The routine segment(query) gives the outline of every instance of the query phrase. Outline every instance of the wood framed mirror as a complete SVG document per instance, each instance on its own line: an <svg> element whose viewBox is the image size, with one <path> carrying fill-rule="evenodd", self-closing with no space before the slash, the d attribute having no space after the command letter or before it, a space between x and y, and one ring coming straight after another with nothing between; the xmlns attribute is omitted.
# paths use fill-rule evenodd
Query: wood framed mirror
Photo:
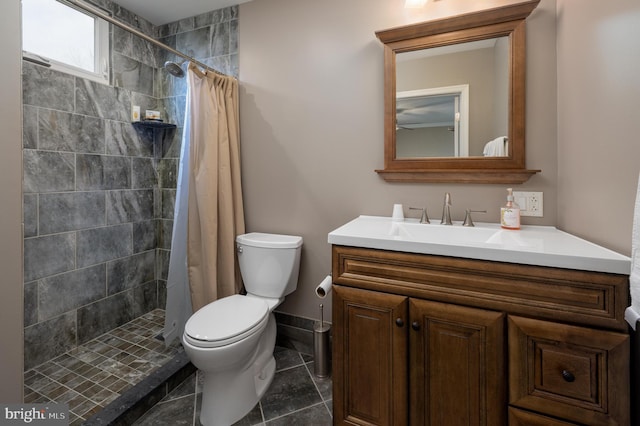
<svg viewBox="0 0 640 426"><path fill-rule="evenodd" d="M386 181L399 182L510 183L522 183L541 170L528 170L525 163L525 108L526 104L525 81L526 56L525 45L525 20L538 4L539 0L529 1L376 32L376 36L384 45L384 97L385 101L384 128L384 169L376 170ZM445 79L435 77L438 73L447 75ZM488 63L487 70L481 68L481 63ZM483 80L479 77L483 74L488 76ZM445 148L435 148L439 143ZM463 87L460 91L451 88ZM465 107L469 116L464 116Z"/></svg>

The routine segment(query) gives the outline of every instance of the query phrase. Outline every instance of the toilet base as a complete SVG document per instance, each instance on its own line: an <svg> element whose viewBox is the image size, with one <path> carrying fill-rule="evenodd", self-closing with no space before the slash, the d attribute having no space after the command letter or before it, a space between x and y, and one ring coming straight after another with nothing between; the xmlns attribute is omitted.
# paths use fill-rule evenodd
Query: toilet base
<svg viewBox="0 0 640 426"><path fill-rule="evenodd" d="M256 357L249 367L240 372L204 372L204 378L200 422L205 426L229 426L241 419L253 409L268 389L275 375L276 364L273 354L275 345L276 325L274 315L270 314L269 322L263 333Z"/></svg>

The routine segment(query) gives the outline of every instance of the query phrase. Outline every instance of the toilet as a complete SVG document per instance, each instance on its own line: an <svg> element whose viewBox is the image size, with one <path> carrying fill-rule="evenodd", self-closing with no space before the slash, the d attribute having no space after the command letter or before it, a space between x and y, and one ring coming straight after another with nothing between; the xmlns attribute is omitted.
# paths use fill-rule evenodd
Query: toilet
<svg viewBox="0 0 640 426"><path fill-rule="evenodd" d="M302 237L285 235L261 233L249 233L237 236L236 247L239 266L247 294L229 296L215 301L201 308L190 317L186 324L182 341L187 355L191 361L204 375L200 421L204 426L228 426L241 419L256 405L272 382L275 372L274 350L276 335L276 323L273 311L297 286L302 241Z"/></svg>

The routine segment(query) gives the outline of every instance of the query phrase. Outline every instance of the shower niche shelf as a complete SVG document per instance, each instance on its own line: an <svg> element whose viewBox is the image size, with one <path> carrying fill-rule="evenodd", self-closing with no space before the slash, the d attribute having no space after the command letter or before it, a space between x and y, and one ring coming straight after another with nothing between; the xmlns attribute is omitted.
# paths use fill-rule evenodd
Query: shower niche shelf
<svg viewBox="0 0 640 426"><path fill-rule="evenodd" d="M136 130L140 130L151 129L155 130L160 129L175 129L177 126L174 124L166 123L158 121L146 120L134 122L132 124Z"/></svg>

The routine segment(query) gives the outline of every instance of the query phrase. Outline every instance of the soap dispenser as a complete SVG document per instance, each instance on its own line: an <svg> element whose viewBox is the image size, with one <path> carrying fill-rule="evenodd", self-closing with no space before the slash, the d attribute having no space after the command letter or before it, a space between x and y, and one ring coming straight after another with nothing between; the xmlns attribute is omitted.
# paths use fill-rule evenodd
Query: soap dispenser
<svg viewBox="0 0 640 426"><path fill-rule="evenodd" d="M507 198L507 202L505 206L501 208L501 224L502 228L507 229L520 229L520 209L518 205L514 200L512 188L507 188L508 195Z"/></svg>

